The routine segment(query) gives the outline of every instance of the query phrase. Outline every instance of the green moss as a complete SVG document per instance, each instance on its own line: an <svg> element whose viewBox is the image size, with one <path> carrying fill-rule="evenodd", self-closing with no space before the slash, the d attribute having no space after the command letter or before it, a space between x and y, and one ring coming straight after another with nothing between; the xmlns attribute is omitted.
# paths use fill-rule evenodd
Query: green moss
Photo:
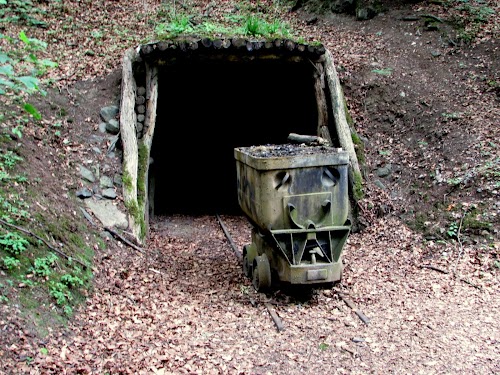
<svg viewBox="0 0 500 375"><path fill-rule="evenodd" d="M361 174L355 171L354 176L354 182L353 191L354 199L357 201L361 200L364 196L363 184L363 180Z"/></svg>
<svg viewBox="0 0 500 375"><path fill-rule="evenodd" d="M126 190L131 191L133 186L132 182L132 178L126 169L124 168L123 174L122 177L122 182Z"/></svg>

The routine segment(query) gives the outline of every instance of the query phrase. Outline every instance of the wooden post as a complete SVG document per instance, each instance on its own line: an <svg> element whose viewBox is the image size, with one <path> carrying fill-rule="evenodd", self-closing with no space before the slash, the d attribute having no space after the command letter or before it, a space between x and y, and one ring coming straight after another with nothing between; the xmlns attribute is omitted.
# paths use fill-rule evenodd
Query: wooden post
<svg viewBox="0 0 500 375"><path fill-rule="evenodd" d="M122 78L121 97L120 120L120 130L123 146L123 172L124 176L123 191L124 202L129 212L128 216L129 224L129 228L137 239L140 232L140 226L136 218L130 212L132 207L137 207L137 185L138 163L138 148L136 132L136 116L134 108L135 107L136 85L132 64L139 57L134 48L130 48L125 52L122 64Z"/></svg>
<svg viewBox="0 0 500 375"><path fill-rule="evenodd" d="M315 78L314 86L317 105L318 118L317 135L322 138L326 140L331 144L332 142L328 128L328 109L326 99L325 91L324 72L324 68L322 63L315 63L316 70L314 74Z"/></svg>
<svg viewBox="0 0 500 375"><path fill-rule="evenodd" d="M145 131L141 141L141 161L142 165L139 165L139 173L142 173L142 177L139 182L145 185L138 190L142 196L137 200L142 203L139 208L140 212L144 214L145 226L146 231L145 236L149 231L149 168L150 164L149 162L152 144L156 121L158 90L158 68L156 65L152 66L146 62L146 98Z"/></svg>
<svg viewBox="0 0 500 375"><path fill-rule="evenodd" d="M332 108L336 130L339 140L340 145L349 155L351 167L354 174L361 176L361 173L353 142L352 141L351 131L347 122L344 105L344 97L338 76L334 64L333 57L330 51L326 48L325 55L325 69L327 81L331 96Z"/></svg>

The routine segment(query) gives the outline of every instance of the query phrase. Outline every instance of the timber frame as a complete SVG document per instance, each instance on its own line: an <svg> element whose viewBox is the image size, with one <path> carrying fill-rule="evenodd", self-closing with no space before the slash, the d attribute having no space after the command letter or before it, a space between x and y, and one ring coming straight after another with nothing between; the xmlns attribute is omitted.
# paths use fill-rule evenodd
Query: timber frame
<svg viewBox="0 0 500 375"><path fill-rule="evenodd" d="M350 161L350 185L355 181L361 181L361 173L345 111L345 102L342 89L335 67L332 55L323 45L306 45L287 40L249 40L240 38L208 39L189 38L180 40L155 42L128 49L124 55L122 63L122 75L120 121L120 131L123 148L123 198L128 211L129 229L138 243L145 243L149 229L148 175L150 155L155 128L158 100L158 78L159 66L167 66L194 55L200 59L236 61L235 60L280 59L286 62L308 61L314 65L314 88L318 112L317 136L332 142L331 132L335 133L339 146L349 153ZM328 122L329 115L333 117L334 129L329 128ZM143 86L140 93L138 82Z"/></svg>

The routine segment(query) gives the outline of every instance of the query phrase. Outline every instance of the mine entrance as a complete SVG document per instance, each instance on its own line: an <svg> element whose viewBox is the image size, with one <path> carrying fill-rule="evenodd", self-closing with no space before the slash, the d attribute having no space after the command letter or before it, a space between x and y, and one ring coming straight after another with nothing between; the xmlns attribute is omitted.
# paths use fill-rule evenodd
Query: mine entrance
<svg viewBox="0 0 500 375"><path fill-rule="evenodd" d="M308 62L293 63L276 60L268 61L205 61L187 60L179 63L161 67L159 73L157 118L151 153L154 162L150 167L150 176L154 177L154 215L177 214L210 214L219 213L236 214L241 212L237 201L236 168L233 153L234 147L264 144L285 143L289 133L316 134L318 118L314 86L314 65Z"/></svg>

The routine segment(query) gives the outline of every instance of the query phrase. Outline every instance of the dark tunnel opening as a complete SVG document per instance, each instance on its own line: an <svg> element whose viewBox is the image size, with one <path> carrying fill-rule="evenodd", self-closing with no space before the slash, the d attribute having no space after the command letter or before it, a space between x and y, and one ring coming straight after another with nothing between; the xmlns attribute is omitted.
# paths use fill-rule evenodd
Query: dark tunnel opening
<svg viewBox="0 0 500 375"><path fill-rule="evenodd" d="M157 116L151 154L153 161L150 167L150 176L154 178L154 215L185 214L195 215L208 214L242 214L237 199L236 165L233 148L244 146L287 143L288 133L315 135L317 126L317 107L314 88L313 65L309 63L293 63L276 60L266 61L259 60L249 62L217 61L191 61L160 68Z"/></svg>

